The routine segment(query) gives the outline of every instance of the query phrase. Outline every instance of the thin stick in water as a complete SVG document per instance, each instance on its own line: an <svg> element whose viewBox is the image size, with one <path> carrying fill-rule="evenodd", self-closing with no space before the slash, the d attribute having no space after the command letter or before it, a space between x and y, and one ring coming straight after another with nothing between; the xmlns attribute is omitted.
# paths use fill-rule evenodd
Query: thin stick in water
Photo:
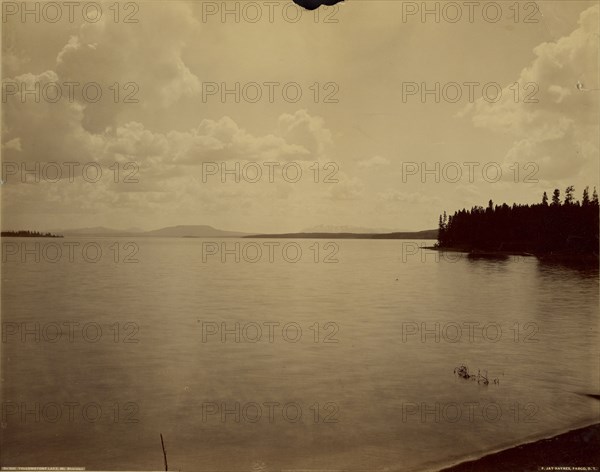
<svg viewBox="0 0 600 472"><path fill-rule="evenodd" d="M165 471L168 471L167 455L166 452L163 437L162 433L160 433L161 443L164 459Z"/></svg>

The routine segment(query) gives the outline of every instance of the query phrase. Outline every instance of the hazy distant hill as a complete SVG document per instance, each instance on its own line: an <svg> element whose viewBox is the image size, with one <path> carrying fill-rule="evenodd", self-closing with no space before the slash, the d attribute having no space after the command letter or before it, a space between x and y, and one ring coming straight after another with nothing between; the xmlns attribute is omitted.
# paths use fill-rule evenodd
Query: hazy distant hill
<svg viewBox="0 0 600 472"><path fill-rule="evenodd" d="M251 233L246 233L220 230L207 225L180 225L178 226L167 227L149 231L144 231L137 228L133 228L122 230L103 227L92 227L62 230L58 230L52 231L68 236L110 236L117 237L119 236L154 237L239 237L244 236Z"/></svg>
<svg viewBox="0 0 600 472"><path fill-rule="evenodd" d="M372 235L372 239L421 239L436 240L438 236L438 229L434 229L430 230L426 230L415 232L395 232L387 234L380 234Z"/></svg>
<svg viewBox="0 0 600 472"><path fill-rule="evenodd" d="M212 237L242 237L251 233L246 233L220 230L207 225L181 225L179 226L175 226L163 228L156 230L144 232L142 236L167 237L195 237L199 238Z"/></svg>
<svg viewBox="0 0 600 472"><path fill-rule="evenodd" d="M417 239L436 240L438 235L438 229L415 232L396 232L381 234L349 233L297 233L275 234L263 234L248 236L244 236L247 238L263 238L286 239Z"/></svg>
<svg viewBox="0 0 600 472"><path fill-rule="evenodd" d="M94 236L111 237L147 237L192 238L230 238L237 237L280 238L351 239L437 239L438 229L415 232L392 232L372 233L373 229L354 227L330 227L320 226L313 229L326 228L330 231L308 231L297 233L275 234L259 234L220 230L208 225L178 225L150 231L144 231L133 228L124 230L102 227L92 227L62 230L55 230L51 232L69 236L83 236L90 237ZM354 229L354 231L346 231L334 232L330 230L337 229Z"/></svg>
<svg viewBox="0 0 600 472"><path fill-rule="evenodd" d="M131 228L123 230L116 229L99 226L97 227L91 227L70 229L60 230L55 230L52 232L62 233L60 234L66 235L105 236L119 236L138 235L144 231L138 228Z"/></svg>
<svg viewBox="0 0 600 472"><path fill-rule="evenodd" d="M354 226L345 226L323 225L319 225L313 227L307 228L302 230L301 233L345 233L368 234L376 234L391 233L399 231L388 228L370 228Z"/></svg>

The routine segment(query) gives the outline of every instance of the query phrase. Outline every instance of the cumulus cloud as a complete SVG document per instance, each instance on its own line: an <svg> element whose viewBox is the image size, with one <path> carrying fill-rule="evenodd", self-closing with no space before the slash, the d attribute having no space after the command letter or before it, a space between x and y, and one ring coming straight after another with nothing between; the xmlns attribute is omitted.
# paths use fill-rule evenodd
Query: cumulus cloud
<svg viewBox="0 0 600 472"><path fill-rule="evenodd" d="M432 196L424 192L404 192L396 190L388 190L378 194L378 199L387 202L397 202L415 204L438 204L442 202L438 197Z"/></svg>
<svg viewBox="0 0 600 472"><path fill-rule="evenodd" d="M279 162L300 161L317 161L327 158L332 142L331 134L322 118L310 114L304 109L291 114L284 113L271 125L275 132L261 135L250 133L228 115L215 120L202 119L196 127L185 131L176 130L158 131L150 129L139 121L132 121L94 131L85 126L87 106L65 93L55 101L27 99L22 101L18 93L8 98L3 109L3 148L5 160L18 160L22 162L73 162L92 161L107 165L115 162L136 161L164 176L173 173L181 175L185 170L181 167L198 165L208 161L275 161ZM25 74L6 80L14 83L17 89L25 88L31 91L37 86L43 90L46 85L59 81L58 73L50 70L39 74Z"/></svg>
<svg viewBox="0 0 600 472"><path fill-rule="evenodd" d="M193 214L220 211L232 206L266 203L283 199L294 200L298 208L311 199L324 200L330 187L313 185L291 185L281 179L274 185L243 185L232 188L220 187L220 178L211 183L203 182L201 169L204 162L229 163L228 168L234 168L233 162L278 162L283 165L293 160L308 163L325 160L333 145L332 136L323 118L311 114L306 110L284 113L266 125L270 132L252 133L228 115L213 119L200 119L189 129L152 128L144 118L149 114L164 113L163 107L178 108L177 101L194 96L199 90L199 79L190 72L183 59L185 44L191 29L198 26L189 14L189 6L178 4L166 9L145 9L146 15L141 23L118 27L107 21L83 25L60 49L53 68L6 77L3 81L15 83L17 90L43 88L50 84L59 84L63 94L55 100L37 100L30 96L24 101L18 92L3 103L3 159L33 169L34 165L78 163L74 181L69 182L70 172L64 172L60 181L29 185L13 175L3 190L3 211L13 221L21 215L50 215L60 213L75 215L146 215L165 210ZM125 120L127 104L115 103L110 95L105 102L89 103L78 89L72 96L61 84L71 81L100 83L104 92L115 82L134 81L139 84L140 99L145 93L151 100L141 101L132 118ZM91 162L101 165L105 174L103 179L93 184L82 179L81 166ZM130 161L139 165L135 184L124 183L124 165ZM120 181L114 182L111 167L116 163L120 164ZM155 34L163 28L171 33L167 36ZM306 169L308 184L312 178Z"/></svg>
<svg viewBox="0 0 600 472"><path fill-rule="evenodd" d="M99 22L83 24L57 55L56 71L61 81L75 81L83 84L93 82L100 84L110 100L103 100L85 109L85 127L93 131L100 131L115 122L115 118L124 108L132 104L123 102L126 97L139 101L139 106L147 112L158 112L182 99L196 96L201 89L200 80L185 64L183 57L186 44L197 25L189 6L184 3L174 3L163 9L145 9L138 14L143 15L138 23L124 24L115 22L106 14ZM114 83L119 84L120 94L115 101ZM157 34L157 31L168 31L168 34Z"/></svg>
<svg viewBox="0 0 600 472"><path fill-rule="evenodd" d="M332 144L332 135L329 129L325 127L323 118L310 115L307 110L299 110L293 114L283 114L279 119L279 129L282 136L291 143L301 145L317 160L325 156Z"/></svg>
<svg viewBox="0 0 600 472"><path fill-rule="evenodd" d="M167 137L172 146L173 162L192 165L208 161L240 160L257 161L283 161L312 159L313 157L309 149L313 144L312 135L301 136L307 141L288 142L285 137L272 134L261 136L255 136L239 126L232 118L226 116L218 120L203 120L197 128L187 132L170 132Z"/></svg>
<svg viewBox="0 0 600 472"><path fill-rule="evenodd" d="M5 149L4 160L18 159L24 161L55 161L59 162L91 160L98 141L95 136L84 129L82 125L84 106L63 94L55 103L44 100L36 101L34 96L23 97L19 93L8 97L3 105L3 141L10 142L17 140L20 144L18 149L14 147ZM28 73L12 78L5 79L5 83L10 81L19 89L33 90L37 87L42 91L47 84L57 82L58 77L55 71L46 71L39 74Z"/></svg>
<svg viewBox="0 0 600 472"><path fill-rule="evenodd" d="M326 157L325 151L331 144L331 135L323 119L301 110L292 114L285 114L273 121L272 128L280 131L267 134L250 133L228 116L215 120L203 119L197 126L187 131L174 130L163 132L150 129L139 121L133 121L95 133L83 128L83 105L64 98L55 103L9 101L3 113L10 118L5 123L3 152L4 160L26 165L30 170L36 165L77 163L74 182L68 182L71 175L64 166L61 181L30 185L13 176L3 190L4 210L13 217L17 214L44 215L63 211L78 215L113 214L111 207L119 208L120 213L144 214L172 209L175 203L178 212L196 213L200 211L217 212L243 201L245 206L263 204L285 199L299 207L309 201L322 201L330 196L331 185L315 184L309 167L315 161ZM244 184L226 188L217 176L207 183L202 177L202 162L216 162L234 170L236 163L256 162L260 164L270 162L280 163L279 169L292 160L302 163L305 176L299 185L291 185L280 177L272 184L260 185ZM90 162L99 164L105 173L103 179L92 184L82 178L81 166ZM48 72L38 76L28 75L14 78L27 83L54 80L56 73ZM351 198L357 194L353 185L336 191L335 198ZM136 162L135 184L123 182L124 176L132 174L124 166L131 162ZM120 164L120 180L113 182L115 162Z"/></svg>
<svg viewBox="0 0 600 472"><path fill-rule="evenodd" d="M358 167L368 169L373 168L375 169L390 165L390 160L386 158L377 155L367 159L363 160L358 163Z"/></svg>
<svg viewBox="0 0 600 472"><path fill-rule="evenodd" d="M22 151L21 142L20 138L15 138L11 140L2 145L3 149L7 150L9 149L21 152Z"/></svg>
<svg viewBox="0 0 600 472"><path fill-rule="evenodd" d="M350 177L343 172L339 174L338 181L339 182L331 186L328 193L328 199L335 200L341 201L346 200L358 200L363 197L365 189L364 183L359 179L355 177Z"/></svg>
<svg viewBox="0 0 600 472"><path fill-rule="evenodd" d="M569 35L561 38L555 42L544 42L534 49L535 58L531 64L523 69L515 81L520 84L520 95L516 100L514 87L508 86L503 90L502 97L498 102L493 103L480 99L463 110L459 115L470 117L476 127L490 129L514 138L512 147L506 155L506 163L531 161L539 164L541 177L546 180L561 177L595 175L597 171L598 106L600 102L598 72L598 23L599 7L595 5L581 13L577 28Z"/></svg>

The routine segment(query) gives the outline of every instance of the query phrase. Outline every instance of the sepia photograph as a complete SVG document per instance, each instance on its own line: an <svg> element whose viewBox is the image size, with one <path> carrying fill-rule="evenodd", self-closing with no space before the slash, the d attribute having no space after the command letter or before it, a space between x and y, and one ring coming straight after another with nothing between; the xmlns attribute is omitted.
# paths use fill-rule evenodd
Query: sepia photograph
<svg viewBox="0 0 600 472"><path fill-rule="evenodd" d="M79 0L1 1L0 292L0 471L183 472L600 472L600 286L599 282L600 100L600 0Z"/></svg>

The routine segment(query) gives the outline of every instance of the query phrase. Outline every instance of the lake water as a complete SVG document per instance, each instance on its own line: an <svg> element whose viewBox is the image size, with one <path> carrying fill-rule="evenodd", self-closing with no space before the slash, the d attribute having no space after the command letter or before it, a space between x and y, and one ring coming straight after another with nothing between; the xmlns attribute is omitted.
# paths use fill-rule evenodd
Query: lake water
<svg viewBox="0 0 600 472"><path fill-rule="evenodd" d="M160 433L164 438L170 470L199 471L353 470L431 470L460 460L599 421L598 401L582 394L599 392L598 270L539 263L536 259L474 260L414 248L431 242L348 240L264 240L136 239L130 247L126 238L55 239L4 238L2 274L2 466L79 466L94 470L164 470ZM452 371L463 363L474 374L487 372L490 384L459 378ZM221 261L222 242L231 253ZM30 252L22 263L24 243Z"/></svg>

